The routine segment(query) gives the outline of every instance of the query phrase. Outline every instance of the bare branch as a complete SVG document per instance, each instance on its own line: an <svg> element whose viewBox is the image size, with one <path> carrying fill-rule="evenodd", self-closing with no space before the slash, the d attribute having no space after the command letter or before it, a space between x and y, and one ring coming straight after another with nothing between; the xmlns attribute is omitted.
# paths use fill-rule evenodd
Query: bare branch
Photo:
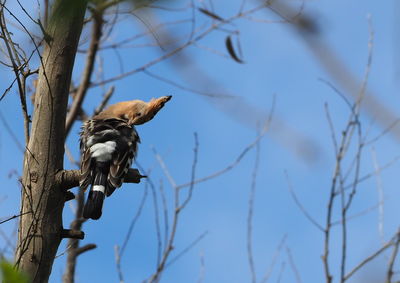
<svg viewBox="0 0 400 283"><path fill-rule="evenodd" d="M235 161L224 168L205 177L200 178L193 181L194 184L196 184L204 182L215 178L231 170L238 165L241 161L247 154L250 150L254 148L260 140L264 137L268 130L268 127L266 126L257 138L247 146L244 149L235 160ZM177 186L179 189L190 186L191 182L187 183L185 183Z"/></svg>
<svg viewBox="0 0 400 283"><path fill-rule="evenodd" d="M280 283L284 273L286 266L286 262L282 262L281 265L281 267L279 271L278 276L277 283Z"/></svg>
<svg viewBox="0 0 400 283"><path fill-rule="evenodd" d="M6 220L1 220L0 223L0 225L9 221L17 218L21 216L32 212L27 212L20 214L11 216L5 219Z"/></svg>
<svg viewBox="0 0 400 283"><path fill-rule="evenodd" d="M153 203L154 213L154 222L156 231L157 247L157 265L159 265L161 260L161 256L163 247L161 232L160 216L159 209L158 199L157 195L157 191L152 181L148 179L148 184L150 184L150 189ZM166 242L165 245L167 244Z"/></svg>
<svg viewBox="0 0 400 283"><path fill-rule="evenodd" d="M314 29L303 29L304 25L300 25L304 22L308 23L307 27L317 27L316 22L307 17L302 17L300 21L291 21L295 26L299 28L299 34L320 64L342 88L346 90L346 94L356 102L359 98L360 91L359 86L364 83L358 80L355 75L337 55L337 53L332 49L330 44L326 42L323 38L318 36L318 32L312 32ZM395 113L378 99L379 96L367 89L365 91L363 106L363 110L370 116L376 119L380 126L385 129L395 121L399 119ZM269 8L284 18L293 13L292 8L283 1L274 1L273 4L269 6ZM398 141L400 138L400 127L394 127L390 132ZM369 46L372 47L373 36L373 32L370 27L370 33Z"/></svg>
<svg viewBox="0 0 400 283"><path fill-rule="evenodd" d="M112 85L108 90L103 97L103 98L99 106L95 110L93 115L96 115L100 113L106 106L109 100L113 94L115 89L114 85L113 87Z"/></svg>
<svg viewBox="0 0 400 283"><path fill-rule="evenodd" d="M178 260L189 251L194 247L202 240L207 236L208 232L209 231L206 231L199 236L191 243L184 249L180 252L167 263L165 267L167 268Z"/></svg>
<svg viewBox="0 0 400 283"><path fill-rule="evenodd" d="M378 203L363 210L346 217L346 221L348 222L351 220L353 220L361 216L365 215L370 212L375 210L375 209L379 208L380 205L379 202ZM340 220L334 221L332 222L332 226L339 225L343 224L341 218Z"/></svg>
<svg viewBox="0 0 400 283"><path fill-rule="evenodd" d="M153 149L159 162L159 163L170 182L174 190L174 211L171 230L168 240L164 249L162 257L160 262L158 263L156 271L151 275L148 281L152 283L155 282L159 282L160 279L163 272L168 265L168 260L171 252L174 248L174 243L177 231L177 228L180 214L187 205L191 199L193 188L194 190L194 184L195 172L197 163L198 143L197 135L198 134L194 133L195 138L194 159L192 165L192 170L190 186L189 190L188 195L185 200L181 204L180 198L180 194L181 190L176 184L169 172L168 168L163 161L160 155Z"/></svg>
<svg viewBox="0 0 400 283"><path fill-rule="evenodd" d="M167 201L164 189L163 183L164 182L160 181L160 185L159 187L161 198L163 209L164 227L164 243L167 243L168 239L169 231L169 215Z"/></svg>
<svg viewBox="0 0 400 283"><path fill-rule="evenodd" d="M235 97L233 95L225 94L211 93L205 92L191 88L181 85L175 82L164 77L159 76L147 70L142 70L144 71L142 72L151 77L161 81L178 88L183 90L201 95L211 97L227 98L231 98Z"/></svg>
<svg viewBox="0 0 400 283"><path fill-rule="evenodd" d="M204 279L205 271L205 262L203 253L200 253L200 271L199 278L197 282L198 283L202 283Z"/></svg>
<svg viewBox="0 0 400 283"><path fill-rule="evenodd" d="M65 238L80 239L80 240L84 239L84 235L85 235L83 231L80 231L68 229L63 229L61 233L61 238Z"/></svg>
<svg viewBox="0 0 400 283"><path fill-rule="evenodd" d="M261 283L266 283L269 279L274 268L277 260L285 243L287 238L287 234L285 234L282 238L280 242L275 251L270 264L266 271L266 272L263 278L260 282Z"/></svg>
<svg viewBox="0 0 400 283"><path fill-rule="evenodd" d="M256 189L257 174L258 172L260 156L260 144L261 143L257 142L256 147L256 154L253 171L251 179L251 183L248 201L247 229L247 252L248 262L250 270L251 276L251 282L256 283L257 281L255 266L253 251L253 223L254 205ZM259 135L259 133L256 134Z"/></svg>
<svg viewBox="0 0 400 283"><path fill-rule="evenodd" d="M395 262L398 255L399 248L400 242L400 231L398 231L397 236L395 241L393 250L388 264L387 276L386 283L390 283L392 282L392 278L394 274L394 270L393 272Z"/></svg>
<svg viewBox="0 0 400 283"><path fill-rule="evenodd" d="M119 280L120 283L124 283L123 275L122 270L120 264L121 260L121 256L119 247L120 246L116 245L114 247L115 260L117 264L117 269Z"/></svg>
<svg viewBox="0 0 400 283"><path fill-rule="evenodd" d="M297 206L301 211L306 218L317 228L321 231L324 232L325 230L308 212L299 200L292 187L287 171L285 171L285 176L288 184L288 188L291 195L294 201Z"/></svg>
<svg viewBox="0 0 400 283"><path fill-rule="evenodd" d="M375 149L373 147L371 150L373 162L374 167L376 176L376 186L378 194L378 202L379 214L378 219L379 217L378 224L378 232L381 239L383 245L384 237L384 195L382 182L381 177L381 170L379 166L377 158Z"/></svg>
<svg viewBox="0 0 400 283"><path fill-rule="evenodd" d="M78 251L76 251L78 255L82 254L83 253L96 248L97 247L96 244L86 244L86 245L81 247L76 250Z"/></svg>
<svg viewBox="0 0 400 283"><path fill-rule="evenodd" d="M106 84L143 71L163 61L168 58L173 56L194 43L199 41L205 37L213 31L220 28L225 24L232 22L244 16L244 15L248 15L256 12L266 7L265 5L261 5L254 8L248 10L239 14L233 16L223 22L220 21L212 24L209 28L199 34L192 39L155 59L138 68L129 71L124 73L99 82L93 83L89 86L93 87Z"/></svg>
<svg viewBox="0 0 400 283"><path fill-rule="evenodd" d="M375 252L369 256L367 257L356 266L349 272L344 276L344 280L346 281L347 280L351 277L360 269L365 265L374 259L381 254L387 249L393 245L393 239L392 239Z"/></svg>
<svg viewBox="0 0 400 283"><path fill-rule="evenodd" d="M93 19L92 36L87 56L85 68L83 73L81 82L77 91L74 97L74 99L66 120L66 125L65 132L67 136L80 110L87 91L89 87L90 83L90 79L93 72L95 60L99 45L102 33L103 19L102 13L94 10L92 14L93 15Z"/></svg>
<svg viewBox="0 0 400 283"><path fill-rule="evenodd" d="M393 166L396 162L400 160L400 156L397 156L382 166L380 168L380 172ZM372 172L371 172L364 175L357 180L358 184L359 184L375 176L376 176L376 171ZM353 182L343 187L346 191L354 186L354 180Z"/></svg>
<svg viewBox="0 0 400 283"><path fill-rule="evenodd" d="M296 280L297 283L301 283L302 282L298 268L297 268L292 255L291 251L287 246L286 249L289 261L290 266L295 276Z"/></svg>
<svg viewBox="0 0 400 283"><path fill-rule="evenodd" d="M170 184L174 189L177 188L177 185L175 181L169 171L160 154L159 155L154 147L152 147L153 152L160 166L168 180Z"/></svg>
<svg viewBox="0 0 400 283"><path fill-rule="evenodd" d="M29 127L30 119L27 108L26 99L25 78L20 76L23 66L19 60L18 53L16 52L14 42L12 41L10 33L7 28L5 19L4 14L4 6L2 3L0 11L0 26L3 36L2 38L6 46L9 58L10 58L17 83L19 92L20 101L22 109L24 120L24 124L25 144L27 145L29 141Z"/></svg>
<svg viewBox="0 0 400 283"><path fill-rule="evenodd" d="M68 190L75 187L79 186L80 171L78 170L60 170L56 175L56 182L60 185L63 190ZM129 168L129 169L124 179L124 183L140 183L140 182L142 178L146 178L146 176L141 175L138 169Z"/></svg>
<svg viewBox="0 0 400 283"><path fill-rule="evenodd" d="M120 282L123 282L123 277L121 265L122 258L126 249L134 229L139 218L143 210L148 194L148 184L152 185L152 182L150 177L148 177L146 180L145 186L142 198L140 202L140 204L130 223L127 233L123 242L121 246L116 245L115 248L115 258L117 271ZM146 174L149 176L151 172L149 169Z"/></svg>
<svg viewBox="0 0 400 283"><path fill-rule="evenodd" d="M142 211L146 200L148 195L147 183L146 182L146 186L139 206L131 222L124 240L122 245L120 249L119 250L120 258L123 255L129 241L131 235L133 231L138 219L141 214Z"/></svg>
<svg viewBox="0 0 400 283"><path fill-rule="evenodd" d="M198 136L196 132L194 134L195 145L193 150L194 154L194 156L192 165L191 180L191 184L189 188L187 197L186 198L180 206L179 209L181 210L185 208L186 206L190 201L192 197L194 186L194 182L196 174L196 170L198 159L198 153L199 145Z"/></svg>

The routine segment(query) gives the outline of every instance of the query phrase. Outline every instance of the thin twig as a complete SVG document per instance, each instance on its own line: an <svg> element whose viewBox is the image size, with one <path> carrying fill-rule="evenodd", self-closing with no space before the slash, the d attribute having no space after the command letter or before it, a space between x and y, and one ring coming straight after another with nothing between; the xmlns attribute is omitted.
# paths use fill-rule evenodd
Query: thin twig
<svg viewBox="0 0 400 283"><path fill-rule="evenodd" d="M125 237L120 249L119 248L120 254L121 259L126 249L128 243L130 239L132 233L139 218L141 214L148 195L148 190L147 183L151 179L147 178L147 180L143 193L143 195L138 208L129 226L128 231Z"/></svg>
<svg viewBox="0 0 400 283"><path fill-rule="evenodd" d="M297 206L301 211L306 218L317 228L321 231L324 232L325 230L308 212L299 200L292 187L289 176L287 171L285 171L285 177L287 181L289 191L294 201Z"/></svg>
<svg viewBox="0 0 400 283"><path fill-rule="evenodd" d="M197 282L198 283L202 283L204 279L205 275L205 265L204 254L202 253L200 253L200 267L199 278Z"/></svg>
<svg viewBox="0 0 400 283"><path fill-rule="evenodd" d="M335 155L339 154L338 153L338 143L336 139L336 132L335 130L333 121L331 115L330 116L329 106L326 102L325 104L325 111L328 123L330 128L331 138L333 143Z"/></svg>
<svg viewBox="0 0 400 283"><path fill-rule="evenodd" d="M206 231L199 236L191 243L189 245L170 260L168 262L165 266L165 268L169 267L171 265L181 258L183 256L189 251L193 248L202 240L207 236L208 232L209 231Z"/></svg>
<svg viewBox="0 0 400 283"><path fill-rule="evenodd" d="M260 282L261 283L266 283L269 279L271 275L276 263L278 258L285 243L287 238L287 234L285 234L282 238L280 242L275 251L270 264L266 271L266 272L263 278Z"/></svg>
<svg viewBox="0 0 400 283"><path fill-rule="evenodd" d="M163 183L161 180L159 188L162 202L164 215L163 217L164 219L164 243L167 243L168 239L169 231L169 217L167 201L164 189Z"/></svg>
<svg viewBox="0 0 400 283"><path fill-rule="evenodd" d="M255 140L245 147L235 160L230 164L224 168L213 173L205 177L200 178L193 181L194 184L196 184L204 182L215 178L221 175L222 175L236 167L247 154L250 150L254 148L260 140L264 137L267 132L269 128L268 127L269 123L268 120L265 126L265 127L262 131L259 136L257 136ZM184 183L177 186L179 189L190 186L191 185L190 181L189 183Z"/></svg>
<svg viewBox="0 0 400 283"><path fill-rule="evenodd" d="M344 281L346 281L350 278L360 269L365 265L374 259L394 244L393 239L392 239L375 252L369 256L364 259L349 272L344 276Z"/></svg>
<svg viewBox="0 0 400 283"><path fill-rule="evenodd" d="M292 255L291 250L287 247L286 246L286 251L288 256L289 264L295 276L296 280L297 283L301 283L302 282L298 268L297 268Z"/></svg>
<svg viewBox="0 0 400 283"><path fill-rule="evenodd" d="M148 179L147 180L149 185L150 183L150 189L153 202L154 214L154 222L156 231L157 247L157 260L156 265L160 264L161 257L163 244L162 241L161 230L160 215L159 210L160 210L158 202L157 191L152 181Z"/></svg>
<svg viewBox="0 0 400 283"><path fill-rule="evenodd" d="M380 172L381 172L386 169L391 168L396 162L400 160L400 155L395 157L390 161L388 162L384 165L380 167ZM377 172L373 171L364 175L358 179L358 184L359 184L375 176ZM353 187L354 186L354 182L353 182L349 184L343 187L345 188L343 189L347 190Z"/></svg>
<svg viewBox="0 0 400 283"><path fill-rule="evenodd" d="M196 166L197 162L198 144L197 134L195 132L195 138L194 159L192 165L191 179L189 191L187 196L181 204L180 198L180 194L181 190L176 186L176 183L170 174L168 169L163 160L161 156L153 149L154 152L158 161L169 181L174 190L174 211L170 234L163 253L161 260L158 265L156 270L149 278L148 282L152 283L159 282L160 278L166 267L169 257L171 253L174 248L174 243L177 231L177 227L180 219L180 214L187 205L191 198L194 187L195 182L194 182Z"/></svg>
<svg viewBox="0 0 400 283"><path fill-rule="evenodd" d="M158 63L163 61L172 56L180 52L187 47L191 46L194 43L199 41L205 37L213 31L220 28L224 25L243 17L244 15L248 15L256 12L261 10L261 9L265 8L265 5L261 5L254 8L248 10L239 14L233 16L223 22L219 21L211 24L211 26L196 36L191 40L183 44L153 60L138 68L128 71L124 73L99 82L93 83L90 85L93 87L106 84L143 71Z"/></svg>
<svg viewBox="0 0 400 283"><path fill-rule="evenodd" d="M388 266L386 283L392 283L392 278L394 274L394 270L393 272L395 262L398 255L399 248L400 242L400 229L397 233L397 236L391 256L389 260Z"/></svg>
<svg viewBox="0 0 400 283"><path fill-rule="evenodd" d="M143 70L143 73L153 78L161 81L168 84L180 89L190 92L205 96L211 97L226 98L234 98L234 96L233 95L212 93L205 92L191 88L184 86L166 78L155 74L147 70Z"/></svg>
<svg viewBox="0 0 400 283"><path fill-rule="evenodd" d="M281 267L279 271L278 276L277 283L280 283L284 273L286 266L286 262L282 262L281 265Z"/></svg>
<svg viewBox="0 0 400 283"><path fill-rule="evenodd" d="M29 212L31 211L23 213L16 215L14 215L9 217L4 220L0 221L0 225L7 222L19 217L25 215L32 212Z"/></svg>
<svg viewBox="0 0 400 283"><path fill-rule="evenodd" d="M64 251L59 254L56 255L55 258L56 259L63 256L64 255L68 252L69 252L72 246L70 245L68 245Z"/></svg>
<svg viewBox="0 0 400 283"><path fill-rule="evenodd" d="M378 194L378 200L379 208L378 212L379 214L378 219L379 217L378 224L378 232L381 239L382 245L384 242L384 194L382 182L381 177L381 173L379 165L377 159L376 152L374 147L372 147L371 151L373 163L375 171L376 179L376 187Z"/></svg>
<svg viewBox="0 0 400 283"><path fill-rule="evenodd" d="M162 169L164 174L167 178L170 184L174 189L178 187L174 179L168 169L160 154L158 154L158 153L154 147L152 147L153 152L161 168ZM189 184L190 186L190 183Z"/></svg>
<svg viewBox="0 0 400 283"><path fill-rule="evenodd" d="M3 36L2 38L6 46L9 58L10 58L17 83L19 92L20 101L24 119L24 124L25 144L27 145L29 141L29 128L30 118L28 114L27 106L26 101L26 97L25 78L19 74L22 73L22 65L19 61L18 53L16 52L14 42L12 41L10 33L7 28L5 19L4 14L4 5L1 5L0 14L0 26ZM19 62L19 64L16 63Z"/></svg>
<svg viewBox="0 0 400 283"><path fill-rule="evenodd" d="M378 208L379 208L380 204L378 203L365 209L359 212L346 217L346 221L348 222L366 214L373 211ZM339 225L343 224L341 218L340 220L334 221L332 221L332 226Z"/></svg>
<svg viewBox="0 0 400 283"><path fill-rule="evenodd" d="M99 114L106 106L109 100L113 94L115 89L114 85L113 87L112 85L108 90L103 97L103 98L101 102L94 112L93 116Z"/></svg>
<svg viewBox="0 0 400 283"><path fill-rule="evenodd" d="M254 205L256 189L256 183L258 170L259 166L260 156L260 144L259 141L256 145L256 154L254 166L252 175L251 179L251 183L248 201L247 229L247 252L248 262L250 270L251 276L251 282L256 283L257 281L255 266L253 251L253 225Z"/></svg>
<svg viewBox="0 0 400 283"><path fill-rule="evenodd" d="M115 259L115 260L117 263L120 263L121 259L119 246L117 244L115 247L114 245ZM123 275L121 267L119 264L117 264L117 269L119 280L120 283L124 283Z"/></svg>
<svg viewBox="0 0 400 283"><path fill-rule="evenodd" d="M198 161L198 155L199 145L198 136L196 132L194 134L195 145L193 150L194 154L193 162L192 163L191 178L190 180L192 181L188 191L187 197L186 198L182 203L179 208L181 210L183 210L190 201L191 200L194 188L194 182L196 175L196 169Z"/></svg>

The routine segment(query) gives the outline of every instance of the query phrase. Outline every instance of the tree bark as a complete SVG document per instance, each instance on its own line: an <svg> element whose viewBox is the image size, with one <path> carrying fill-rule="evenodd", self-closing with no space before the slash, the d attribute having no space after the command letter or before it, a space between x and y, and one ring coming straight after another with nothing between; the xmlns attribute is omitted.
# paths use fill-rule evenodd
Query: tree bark
<svg viewBox="0 0 400 283"><path fill-rule="evenodd" d="M43 53L34 106L31 136L25 154L23 168L21 206L21 216L19 225L17 249L15 257L16 266L28 274L33 282L47 282L50 275L53 262L60 242L63 229L62 220L62 215L65 199L65 192L57 181L56 174L63 169L63 164L65 133L65 123L69 89L76 51L82 28L87 1L81 0L56 0L50 21L46 31L46 43Z"/></svg>

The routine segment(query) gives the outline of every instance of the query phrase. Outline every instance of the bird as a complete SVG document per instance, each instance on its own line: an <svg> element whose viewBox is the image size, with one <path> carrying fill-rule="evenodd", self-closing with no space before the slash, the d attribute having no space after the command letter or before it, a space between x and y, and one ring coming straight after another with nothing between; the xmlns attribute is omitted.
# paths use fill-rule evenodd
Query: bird
<svg viewBox="0 0 400 283"><path fill-rule="evenodd" d="M81 157L79 185L85 192L88 187L91 187L83 211L83 218L96 220L101 217L103 204L105 196L109 196L118 188L122 185L124 178L137 154L138 146L140 142L140 138L135 128L136 125L140 125L152 120L159 111L170 100L172 96L163 96L146 102L139 100L135 100L120 102L112 105L82 124L80 135L80 141Z"/></svg>

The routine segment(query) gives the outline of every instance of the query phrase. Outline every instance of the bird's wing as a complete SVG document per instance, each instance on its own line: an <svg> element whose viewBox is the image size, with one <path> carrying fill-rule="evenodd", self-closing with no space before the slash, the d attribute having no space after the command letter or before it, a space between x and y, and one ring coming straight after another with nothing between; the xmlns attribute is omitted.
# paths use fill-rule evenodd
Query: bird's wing
<svg viewBox="0 0 400 283"><path fill-rule="evenodd" d="M86 190L89 185L91 185L93 177L92 166L93 166L90 152L90 148L87 145L87 141L89 137L91 131L93 127L92 120L89 120L84 123L81 128L80 137L81 160L80 161L80 175L79 184L82 189Z"/></svg>
<svg viewBox="0 0 400 283"><path fill-rule="evenodd" d="M108 196L112 194L116 188L120 187L124 181L124 177L136 156L138 144L140 141L139 137L136 131L133 127L123 123L120 123L117 127L118 131L120 134L119 138L115 140L117 145L110 165L110 169L109 173L108 178L109 185L106 194Z"/></svg>
<svg viewBox="0 0 400 283"><path fill-rule="evenodd" d="M114 141L117 142L120 138L121 134L119 130L121 127L121 125L127 125L125 121L121 119L111 118L109 119L89 120L84 123L80 135L80 146L82 154L81 160L80 173L80 187L85 190L93 181L94 173L96 164L96 160L92 156L91 147L96 144L103 143L110 141ZM112 163L111 159L109 163Z"/></svg>
<svg viewBox="0 0 400 283"><path fill-rule="evenodd" d="M81 160L80 173L80 178L79 183L80 187L84 190L86 190L88 186L92 183L93 177L93 172L92 168L93 164L89 148L85 148L82 154Z"/></svg>

